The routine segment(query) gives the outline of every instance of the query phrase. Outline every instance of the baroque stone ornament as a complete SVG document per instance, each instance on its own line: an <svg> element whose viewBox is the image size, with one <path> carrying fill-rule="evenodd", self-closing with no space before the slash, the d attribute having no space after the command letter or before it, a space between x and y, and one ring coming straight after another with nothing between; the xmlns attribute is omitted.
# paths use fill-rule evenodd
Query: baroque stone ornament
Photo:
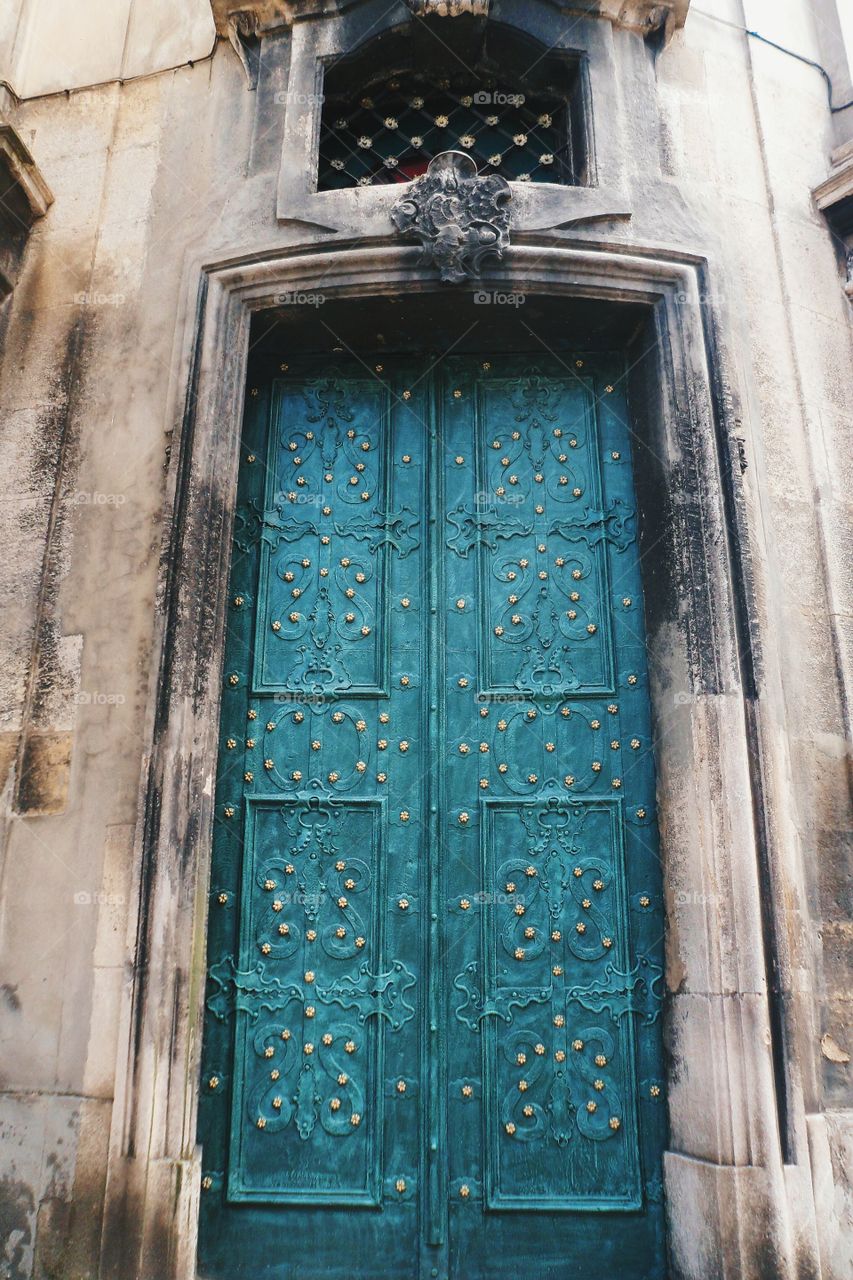
<svg viewBox="0 0 853 1280"><path fill-rule="evenodd" d="M474 161L462 152L448 151L434 157L424 175L414 181L393 206L390 216L400 233L415 235L421 242L426 260L435 262L443 281L454 284L478 275L483 259L491 253L500 259L509 244L509 202L512 194L508 182L497 175L478 176Z"/></svg>

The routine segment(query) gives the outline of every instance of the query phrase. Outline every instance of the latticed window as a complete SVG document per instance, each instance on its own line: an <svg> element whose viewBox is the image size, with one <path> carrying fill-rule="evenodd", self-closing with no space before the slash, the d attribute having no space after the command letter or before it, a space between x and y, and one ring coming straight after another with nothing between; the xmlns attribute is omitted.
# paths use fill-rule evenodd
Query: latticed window
<svg viewBox="0 0 853 1280"><path fill-rule="evenodd" d="M430 57L418 57L418 70L395 70L376 76L376 61L400 67L404 53L387 46L374 54L372 75L367 74L366 59L332 68L326 74L319 149L318 190L326 190L405 182L424 173L431 159L442 151L457 150L471 155L480 173L495 173L509 180L574 184L586 181L587 156L584 141L583 103L577 66L548 59L515 36L510 69L482 45L478 61L486 66L466 65L448 75L429 67ZM444 47L442 62L456 67L457 62ZM505 74L488 74L498 63ZM491 34L492 50L497 39Z"/></svg>

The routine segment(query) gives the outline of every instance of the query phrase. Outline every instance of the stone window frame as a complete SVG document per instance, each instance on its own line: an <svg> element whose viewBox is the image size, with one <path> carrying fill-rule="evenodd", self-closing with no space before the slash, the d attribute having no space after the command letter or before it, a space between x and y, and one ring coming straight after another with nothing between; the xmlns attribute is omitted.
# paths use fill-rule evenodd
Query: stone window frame
<svg viewBox="0 0 853 1280"><path fill-rule="evenodd" d="M740 1275L795 1275L794 1248L808 1248L802 1232L812 1194L808 1161L785 1165L780 1143L768 994L760 824L755 821L765 770L741 634L751 574L739 494L738 406L707 298L706 267L693 256L563 245L514 245L483 285L506 290L523 277L526 291L644 305L656 340L634 386L643 431L660 470L640 483L641 531L665 539L662 578L653 587L661 616L648 620L652 705L657 731L658 798L667 907L667 1092L671 1135L663 1166L673 1276L713 1280L721 1257ZM186 404L172 463L167 514L170 535L156 641L160 661L151 706L134 857L136 916L131 922L134 962L122 1020L101 1273L112 1278L157 1274L159 1280L194 1278L201 1160L196 1141L212 826L230 548L252 317L286 291L310 291L321 278L325 298L355 299L416 289L433 292L440 307L442 288L414 248L390 241L327 252L312 247L199 266L200 286L186 326ZM650 529L656 496L675 492L668 525Z"/></svg>
<svg viewBox="0 0 853 1280"><path fill-rule="evenodd" d="M321 191L316 189L324 68L330 63L361 48L364 44L412 19L404 5L388 8L382 0L372 0L353 12L294 24L290 40L290 68L287 89L276 96L284 104L283 139L276 194L276 215L280 223L291 222L360 237L391 234L390 208L403 189L399 184ZM513 182L513 225L520 230L536 230L608 216L628 217L623 159L631 144L630 138L617 136L612 125L621 117L609 112L609 130L595 130L596 104L619 93L611 24L594 17L579 17L569 25L547 0L495 0L487 21L514 27L556 55L580 60L584 80L585 126L590 178L588 185ZM452 37L452 19L448 19L448 31Z"/></svg>

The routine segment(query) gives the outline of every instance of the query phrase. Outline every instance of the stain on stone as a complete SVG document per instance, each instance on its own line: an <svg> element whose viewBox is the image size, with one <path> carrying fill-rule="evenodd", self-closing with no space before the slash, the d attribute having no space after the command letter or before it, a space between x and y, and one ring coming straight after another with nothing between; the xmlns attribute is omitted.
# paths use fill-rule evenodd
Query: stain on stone
<svg viewBox="0 0 853 1280"><path fill-rule="evenodd" d="M70 733L35 733L28 736L23 755L18 790L17 811L23 815L58 814L64 812L67 803L70 779L72 737Z"/></svg>
<svg viewBox="0 0 853 1280"><path fill-rule="evenodd" d="M33 1232L35 1208L35 1199L31 1188L24 1183L10 1178L0 1179L0 1239L3 1243L2 1266L3 1280L30 1280L32 1272Z"/></svg>
<svg viewBox="0 0 853 1280"><path fill-rule="evenodd" d="M21 1001L17 993L17 984L4 983L0 985L0 1000L7 1009L12 1012L19 1012L21 1008Z"/></svg>

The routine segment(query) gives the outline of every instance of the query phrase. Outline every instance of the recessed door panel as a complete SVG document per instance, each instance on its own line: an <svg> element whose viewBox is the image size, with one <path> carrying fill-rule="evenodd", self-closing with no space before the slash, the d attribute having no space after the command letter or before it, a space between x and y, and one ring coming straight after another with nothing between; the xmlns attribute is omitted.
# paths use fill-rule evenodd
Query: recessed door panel
<svg viewBox="0 0 853 1280"><path fill-rule="evenodd" d="M247 398L229 603L211 893L205 1038L199 1129L204 1154L199 1273L202 1277L507 1278L532 1264L541 1277L650 1280L664 1274L661 1154L665 1118L661 1074L662 923L651 732L630 431L619 358L578 356L317 363L259 375Z"/></svg>

